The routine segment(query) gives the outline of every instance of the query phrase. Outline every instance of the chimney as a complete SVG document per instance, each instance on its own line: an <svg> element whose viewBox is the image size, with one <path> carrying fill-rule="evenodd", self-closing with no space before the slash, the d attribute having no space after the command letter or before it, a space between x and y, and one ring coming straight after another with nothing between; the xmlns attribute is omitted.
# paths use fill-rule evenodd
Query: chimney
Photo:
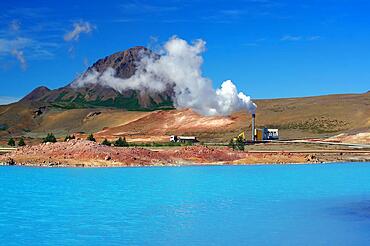
<svg viewBox="0 0 370 246"><path fill-rule="evenodd" d="M252 140L254 143L255 139L255 117L256 117L254 113L252 115Z"/></svg>

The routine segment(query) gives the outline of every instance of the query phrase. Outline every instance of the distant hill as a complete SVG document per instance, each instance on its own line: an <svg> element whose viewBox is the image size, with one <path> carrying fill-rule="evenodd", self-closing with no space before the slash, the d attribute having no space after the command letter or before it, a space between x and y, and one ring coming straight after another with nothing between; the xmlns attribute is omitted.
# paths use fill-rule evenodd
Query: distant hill
<svg viewBox="0 0 370 246"><path fill-rule="evenodd" d="M198 135L201 141L210 141L225 142L240 132L247 130L247 137L251 136L251 115L245 111L237 112L227 117L218 116L208 117L202 116L189 110L129 111L122 109L100 107L92 108L67 109L59 108L44 108L43 104L21 102L0 107L0 139L6 139L10 136L23 136L35 138L43 138L47 132L52 132L60 137L77 132L90 133L95 133L98 138L106 137L113 139L119 136L126 136L129 140L140 141L168 141L168 136L172 134ZM353 133L370 132L370 93L364 94L351 94L320 96L316 97L256 100L258 106L256 122L258 127L268 127L279 128L281 139L291 139L319 137L329 137L344 133Z"/></svg>
<svg viewBox="0 0 370 246"><path fill-rule="evenodd" d="M12 136L24 136L37 139L44 137L46 133L52 132L59 136L80 132L89 133L94 132L99 137L113 138L119 136L125 136L132 140L139 141L167 141L167 136L173 134L186 134L198 136L201 141L226 141L245 129L250 137L250 114L245 111L235 113L227 117L218 116L214 117L204 117L187 109L181 110L167 110L174 109L172 100L173 92L171 88L162 93L132 90L118 91L101 85L91 84L76 88L72 82L64 87L53 90L43 86L37 88L18 102L13 104L0 106L0 139L4 140ZM370 132L370 92L362 94L349 94L296 98L256 100L258 106L257 113L257 127L265 127L278 128L282 139L317 137L329 137L343 133L353 133ZM135 47L124 51L113 54L97 61L82 74L83 78L93 70L102 73L111 67L116 70L116 76L123 79L131 77L135 72L138 64L144 55L148 55L158 59L158 55L143 47Z"/></svg>
<svg viewBox="0 0 370 246"><path fill-rule="evenodd" d="M55 90L51 90L43 86L37 88L21 100L22 102L35 103L43 103L45 106L69 109L99 107L108 107L119 108L129 110L146 110L169 109L173 108L172 96L173 91L170 89L162 93L151 92L147 91L127 90L120 92L111 88L102 86L98 84L88 84L82 87L75 87L72 82L66 86ZM143 56L152 56L157 59L159 55L152 53L149 49L139 46L124 51L113 54L97 61L82 74L82 77L85 77L94 70L101 74L109 68L113 68L116 72L116 77L124 79L130 78L135 72L139 63Z"/></svg>
<svg viewBox="0 0 370 246"><path fill-rule="evenodd" d="M282 139L291 139L312 138L321 137L325 138L342 133L346 133L353 134L363 132L370 132L370 93L364 94L349 94L296 98L256 100L258 107L256 118L256 123L257 127L261 127L278 128ZM226 142L241 131L247 131L247 137L250 138L251 134L251 115L245 111L235 113L228 117L215 116L211 117L205 117L195 113L190 110L158 111L145 115L134 121L125 123L99 132L99 136L116 136L121 135L130 136L134 139L144 139L153 136L167 136L173 134L197 135L202 141L209 141Z"/></svg>

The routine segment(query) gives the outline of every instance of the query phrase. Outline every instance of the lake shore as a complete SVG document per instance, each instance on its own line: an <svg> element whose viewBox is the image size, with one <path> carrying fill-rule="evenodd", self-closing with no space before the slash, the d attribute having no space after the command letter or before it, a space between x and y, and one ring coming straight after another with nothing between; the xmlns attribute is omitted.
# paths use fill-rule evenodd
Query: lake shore
<svg viewBox="0 0 370 246"><path fill-rule="evenodd" d="M362 150L288 150L270 151L266 150L260 151L238 151L225 147L190 146L155 149L138 147L122 148L101 145L94 142L82 140L72 140L68 142L49 143L23 147L9 153L0 156L0 162L3 165L14 165L44 167L121 167L144 166L174 166L197 165L230 165L253 164L310 164L340 162L370 162L370 151Z"/></svg>

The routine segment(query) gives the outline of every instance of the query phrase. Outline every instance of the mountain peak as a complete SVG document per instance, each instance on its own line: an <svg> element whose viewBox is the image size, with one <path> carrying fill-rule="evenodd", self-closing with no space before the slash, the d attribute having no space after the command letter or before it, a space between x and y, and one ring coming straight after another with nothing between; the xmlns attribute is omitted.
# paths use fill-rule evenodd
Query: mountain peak
<svg viewBox="0 0 370 246"><path fill-rule="evenodd" d="M116 76L120 78L124 78L125 79L131 77L136 71L137 65L143 57L148 56L154 56L155 58L159 58L159 55L155 54L149 49L145 47L141 46L136 46L126 50L115 53L98 60L91 66L87 70L84 75L93 71L98 71L96 72L102 73L109 68L113 68L116 72Z"/></svg>
<svg viewBox="0 0 370 246"><path fill-rule="evenodd" d="M172 98L174 89L170 88L163 92L144 91L129 89L122 91L118 91L112 88L97 83L93 83L82 86L72 86L74 81L66 86L55 90L50 90L45 87L38 87L23 99L23 101L35 101L44 103L48 105L66 109L77 108L104 107L122 108L129 110L143 110L168 109L173 109L173 103ZM136 46L129 49L115 53L98 60L83 73L82 78L92 72L104 73L109 68L115 69L115 76L124 79L129 78L135 74L138 65L143 57L152 57L157 60L160 56L149 49L142 46Z"/></svg>
<svg viewBox="0 0 370 246"><path fill-rule="evenodd" d="M21 101L36 101L40 99L47 93L51 91L50 89L45 86L40 86L36 88L31 92L23 98L22 97Z"/></svg>

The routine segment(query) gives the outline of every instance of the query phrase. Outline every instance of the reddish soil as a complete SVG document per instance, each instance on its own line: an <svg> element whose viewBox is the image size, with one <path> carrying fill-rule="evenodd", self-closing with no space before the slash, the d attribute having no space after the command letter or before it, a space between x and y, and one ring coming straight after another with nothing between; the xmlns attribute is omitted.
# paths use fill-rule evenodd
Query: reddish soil
<svg viewBox="0 0 370 246"><path fill-rule="evenodd" d="M15 151L0 157L0 161L11 162L14 160L17 164L34 165L32 164L51 165L79 165L98 166L113 165L117 164L124 165L149 165L160 162L165 163L167 158L161 153L141 148L117 148L101 145L94 142L83 140L72 140L67 142L48 143L31 146L27 146L20 148Z"/></svg>
<svg viewBox="0 0 370 246"><path fill-rule="evenodd" d="M226 147L208 147L202 146L178 147L154 150L145 148L123 148L104 146L97 143L84 140L72 140L68 142L49 143L22 147L10 153L0 156L0 163L11 165L50 166L69 166L73 167L80 166L93 167L116 166L151 166L158 165L221 164L261 164L284 163L315 163L341 161L370 161L370 152L364 151L316 151L312 152L308 151L300 152L270 151L258 151L250 152L234 151Z"/></svg>
<svg viewBox="0 0 370 246"><path fill-rule="evenodd" d="M170 135L195 135L199 137L201 135L213 135L216 133L222 133L233 130L246 128L246 125L239 125L244 122L236 116L222 117L224 116L210 116L206 117L198 114L189 109L184 109L182 110L160 111L156 111L128 123L119 126L107 128L94 134L97 138L102 139L104 138L113 139L119 136L125 136L128 141L133 142L167 142ZM242 130L235 130L238 133Z"/></svg>

